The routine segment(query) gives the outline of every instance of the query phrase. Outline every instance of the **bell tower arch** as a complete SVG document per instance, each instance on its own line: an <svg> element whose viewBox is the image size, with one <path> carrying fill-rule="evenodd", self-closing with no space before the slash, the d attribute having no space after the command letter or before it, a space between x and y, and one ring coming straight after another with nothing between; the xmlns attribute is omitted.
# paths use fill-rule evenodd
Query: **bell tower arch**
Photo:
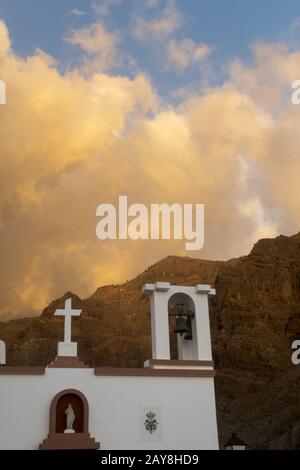
<svg viewBox="0 0 300 470"><path fill-rule="evenodd" d="M176 367L185 367L189 366L195 368L203 367L206 369L213 370L208 297L215 294L215 290L210 285L182 286L172 285L166 282L158 282L154 284L145 284L142 289L143 293L149 296L151 313L152 357L145 365L159 366L163 364ZM171 361L170 355L169 319L170 314L176 316L176 324L175 333L177 333L178 349L178 361ZM187 362L190 364L183 364Z"/></svg>

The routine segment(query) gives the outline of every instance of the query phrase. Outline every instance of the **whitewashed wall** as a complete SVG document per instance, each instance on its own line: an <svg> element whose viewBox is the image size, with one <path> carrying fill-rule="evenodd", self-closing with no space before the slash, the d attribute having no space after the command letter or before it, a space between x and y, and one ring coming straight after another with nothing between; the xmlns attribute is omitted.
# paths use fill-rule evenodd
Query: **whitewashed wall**
<svg viewBox="0 0 300 470"><path fill-rule="evenodd" d="M0 449L37 449L40 443L49 435L49 407L54 396L62 390L72 388L79 390L85 395L89 403L90 414L89 419L89 429L91 436L101 443L101 449L218 449L218 443L213 378L114 376L94 376L94 369L47 369L44 376L0 375ZM145 442L141 430L140 407L154 407L161 410L161 442Z"/></svg>

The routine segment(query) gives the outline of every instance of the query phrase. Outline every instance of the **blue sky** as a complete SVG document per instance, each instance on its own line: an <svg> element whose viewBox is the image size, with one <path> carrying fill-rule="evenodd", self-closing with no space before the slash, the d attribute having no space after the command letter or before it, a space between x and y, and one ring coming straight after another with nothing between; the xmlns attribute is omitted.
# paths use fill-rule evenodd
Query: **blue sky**
<svg viewBox="0 0 300 470"><path fill-rule="evenodd" d="M111 5L105 16L97 15L90 0L56 0L47 2L38 0L0 0L0 16L6 23L9 29L15 52L22 56L30 55L37 46L60 61L61 68L78 57L79 49L66 44L64 38L71 29L82 28L100 19L108 31L119 31L122 36L120 47L135 63L135 68L147 72L152 78L159 92L163 96L182 86L199 86L201 82L201 72L193 67L188 68L181 73L172 69L166 71L156 53L160 47L159 43L152 42L151 38L147 41L139 41L132 35L133 15L138 15L146 20L157 19L162 15L166 4L166 0L157 0L157 5L150 8L146 4L147 0L118 0L116 5ZM196 43L205 43L214 49L209 58L215 80L223 80L222 69L232 59L237 57L245 61L251 60L251 44L259 40L267 42L288 41L292 38L299 46L300 40L299 29L295 28L293 33L291 27L300 16L300 2L296 0L248 0L177 0L176 6L182 21L181 26L171 35L175 39L190 38ZM130 74L124 63L122 67L116 67L113 73ZM75 10L84 13L80 16L69 14ZM101 7L106 0L93 2Z"/></svg>

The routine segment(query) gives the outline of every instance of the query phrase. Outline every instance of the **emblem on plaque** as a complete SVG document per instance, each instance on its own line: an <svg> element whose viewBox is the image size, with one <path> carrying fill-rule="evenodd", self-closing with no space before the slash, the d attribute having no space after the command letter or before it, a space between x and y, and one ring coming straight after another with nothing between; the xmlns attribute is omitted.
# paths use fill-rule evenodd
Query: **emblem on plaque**
<svg viewBox="0 0 300 470"><path fill-rule="evenodd" d="M145 428L150 434L152 434L156 431L159 424L157 419L156 418L156 414L150 411L146 414L146 418L144 422Z"/></svg>

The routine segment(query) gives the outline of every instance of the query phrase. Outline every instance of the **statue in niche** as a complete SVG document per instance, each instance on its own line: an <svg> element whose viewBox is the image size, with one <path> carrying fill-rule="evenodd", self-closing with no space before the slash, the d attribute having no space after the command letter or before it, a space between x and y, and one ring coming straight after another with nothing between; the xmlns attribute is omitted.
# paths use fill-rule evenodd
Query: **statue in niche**
<svg viewBox="0 0 300 470"><path fill-rule="evenodd" d="M75 431L73 428L73 426L75 418L75 414L71 404L69 402L69 404L65 411L66 419L66 428L64 432L67 433L74 433Z"/></svg>

